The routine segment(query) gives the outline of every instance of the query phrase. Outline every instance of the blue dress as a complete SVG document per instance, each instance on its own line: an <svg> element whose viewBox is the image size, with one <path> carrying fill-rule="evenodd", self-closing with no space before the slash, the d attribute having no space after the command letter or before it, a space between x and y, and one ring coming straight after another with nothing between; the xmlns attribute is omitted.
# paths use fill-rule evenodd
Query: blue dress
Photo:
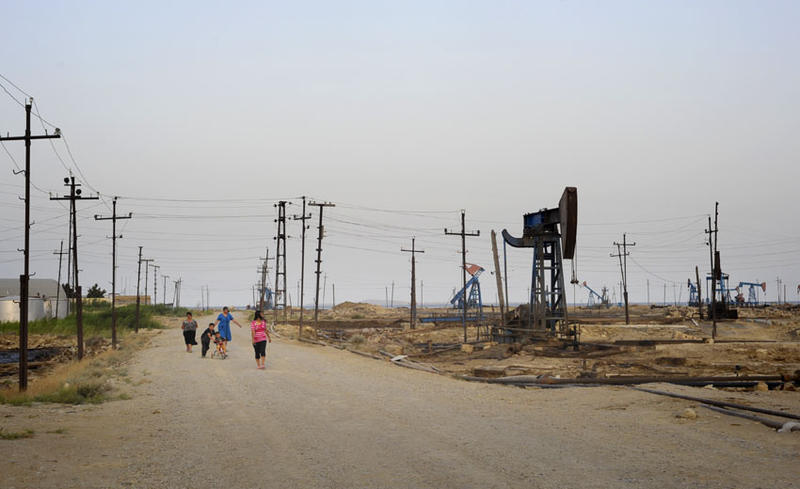
<svg viewBox="0 0 800 489"><path fill-rule="evenodd" d="M218 326L218 330L221 337L227 341L232 341L231 334L230 322L234 319L232 315L228 312L227 317L224 313L220 313L217 318L219 322Z"/></svg>

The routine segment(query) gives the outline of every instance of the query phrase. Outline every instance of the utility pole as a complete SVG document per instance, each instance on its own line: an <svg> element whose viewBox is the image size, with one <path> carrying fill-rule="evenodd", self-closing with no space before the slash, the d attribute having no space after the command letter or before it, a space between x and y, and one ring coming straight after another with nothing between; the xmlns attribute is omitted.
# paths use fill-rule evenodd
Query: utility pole
<svg viewBox="0 0 800 489"><path fill-rule="evenodd" d="M501 325L505 325L505 299L502 285L503 275L500 269L498 251L496 236L496 232L492 229L491 234L491 241L492 245L493 261L495 269L495 274L497 290L497 294L501 315ZM575 303L575 295L573 292L573 303ZM573 291L575 290L573 285Z"/></svg>
<svg viewBox="0 0 800 489"><path fill-rule="evenodd" d="M629 307L627 285L627 256L630 254L627 250L628 247L632 247L636 245L636 243L628 243L626 239L626 235L624 232L623 237L623 242L621 243L613 242L618 251L617 254L610 254L611 257L618 257L619 261L622 278L622 284L625 307L625 314L626 324L630 324L629 317Z"/></svg>
<svg viewBox="0 0 800 489"><path fill-rule="evenodd" d="M323 292L322 307L324 310L325 306L325 302L327 286L327 274L324 274L323 283Z"/></svg>
<svg viewBox="0 0 800 489"><path fill-rule="evenodd" d="M699 274L699 268L700 267L696 266L696 272L697 290L698 308L699 316L700 320L703 320L702 299L702 292L700 279Z"/></svg>
<svg viewBox="0 0 800 489"><path fill-rule="evenodd" d="M390 307L393 308L394 306L394 302L393 304L394 295L395 283L396 282L392 281L391 286L391 298Z"/></svg>
<svg viewBox="0 0 800 489"><path fill-rule="evenodd" d="M135 331L137 334L139 329L140 323L140 304L141 300L140 295L141 266L142 262L142 246L139 246L138 256L137 277L136 302L136 312Z"/></svg>
<svg viewBox="0 0 800 489"><path fill-rule="evenodd" d="M416 253L424 253L424 250L417 250L415 247L415 237L412 237L412 246L410 250L408 249L401 248L401 252L409 252L412 254L411 263L411 280L410 303L410 328L415 330L416 320L416 285L415 262L415 257Z"/></svg>
<svg viewBox="0 0 800 489"><path fill-rule="evenodd" d="M420 283L420 307L423 308L424 308L424 281L421 280Z"/></svg>
<svg viewBox="0 0 800 489"><path fill-rule="evenodd" d="M294 215L292 219L301 221L301 272L299 296L299 304L300 310L298 332L298 337L302 337L302 332L304 312L304 274L305 252L305 244L306 230L310 227L304 222L312 217L310 213L306 214L306 197L302 196L302 215L300 216Z"/></svg>
<svg viewBox="0 0 800 489"><path fill-rule="evenodd" d="M717 323L716 290L716 284L719 277L719 262L717 254L718 214L718 209L719 203L715 202L715 210L714 229L711 228L711 216L708 217L708 228L705 232L709 236L708 241L710 256L712 275L712 289L710 295L711 300L712 330L712 339L716 339Z"/></svg>
<svg viewBox="0 0 800 489"><path fill-rule="evenodd" d="M155 261L154 259L141 259L142 263L144 263L145 267L145 278L144 282L145 286L144 293L144 297L146 298L146 302L152 305L154 303L150 300L150 296L148 295L149 271L150 267L155 266L151 263Z"/></svg>
<svg viewBox="0 0 800 489"><path fill-rule="evenodd" d="M157 265L153 265L154 273L154 288L153 305L157 305L157 279L158 271L161 267Z"/></svg>
<svg viewBox="0 0 800 489"><path fill-rule="evenodd" d="M133 214L129 212L127 216L118 216L116 212L117 201L117 197L114 197L112 203L112 217L103 217L99 215L94 216L95 220L112 220L112 285L112 349L117 349L117 334L116 295L116 239L123 237L116 234L116 221L122 219L131 219Z"/></svg>
<svg viewBox="0 0 800 489"><path fill-rule="evenodd" d="M210 308L210 291L208 285L206 285L206 306L209 310Z"/></svg>
<svg viewBox="0 0 800 489"><path fill-rule="evenodd" d="M646 280L647 288L647 302L649 306L650 304L650 288L649 279Z"/></svg>
<svg viewBox="0 0 800 489"><path fill-rule="evenodd" d="M462 257L462 324L465 344L467 341L467 328L466 324L467 308L466 281L466 253L465 238L468 236L480 236L480 231L467 233L465 230L465 210L461 209L461 232L450 232L445 227L444 232L445 235L455 235L461 237L462 247L461 253Z"/></svg>
<svg viewBox="0 0 800 489"><path fill-rule="evenodd" d="M316 271L315 313L314 314L315 327L318 323L319 299L319 286L321 270L322 254L322 241L324 233L323 220L323 212L325 207L335 207L335 204L328 202L310 202L309 205L318 207L319 216L318 233L317 255L316 264L317 264Z"/></svg>
<svg viewBox="0 0 800 489"><path fill-rule="evenodd" d="M266 250L265 257L262 264L261 270L260 295L258 301L258 309L263 315L265 306L264 301L266 290L266 278L268 266L269 254L269 249L267 246Z"/></svg>
<svg viewBox="0 0 800 489"><path fill-rule="evenodd" d="M58 277L58 283L56 301L54 319L57 324L58 318L60 299L60 293L62 288L61 279L62 263L63 255L68 255L69 254L68 250L67 252L63 251L63 239L60 243L60 248L58 252L53 252L53 254L59 256Z"/></svg>
<svg viewBox="0 0 800 489"><path fill-rule="evenodd" d="M72 209L73 249L72 266L73 264L74 293L76 297L76 324L78 348L78 359L81 360L84 354L83 333L82 300L81 291L78 278L79 273L78 263L77 240L78 236L77 229L77 213L76 202L79 200L98 200L99 196L87 197L81 196L82 190L78 188L82 185L76 183L73 175L64 179L65 185L70 188L70 195L59 197L50 197L50 200L70 200Z"/></svg>
<svg viewBox="0 0 800 489"><path fill-rule="evenodd" d="M166 294L167 286L166 288L167 283L167 279L171 277L167 275L162 275L163 281L162 298L162 302L166 307Z"/></svg>
<svg viewBox="0 0 800 489"><path fill-rule="evenodd" d="M20 303L19 346L19 390L24 392L27 388L27 375L28 365L27 361L28 337L28 308L30 271L29 267L30 251L30 229L32 225L30 217L30 201L31 173L30 156L32 140L60 138L60 129L56 128L54 134L36 135L31 135L31 111L33 99L31 98L25 102L26 122L25 132L23 136L13 136L0 137L0 141L25 141L25 168L23 172L25 176L25 195L24 200L25 204L24 219L24 247L23 251L24 259L24 271L20 278ZM21 172L13 172L17 175Z"/></svg>
<svg viewBox="0 0 800 489"><path fill-rule="evenodd" d="M276 247L276 264L275 268L276 280L273 305L275 321L277 322L277 314L279 303L283 310L283 319L285 323L287 319L286 298L287 293L286 286L286 207L287 201L279 201L275 206L278 210L278 218L273 221L277 223Z"/></svg>

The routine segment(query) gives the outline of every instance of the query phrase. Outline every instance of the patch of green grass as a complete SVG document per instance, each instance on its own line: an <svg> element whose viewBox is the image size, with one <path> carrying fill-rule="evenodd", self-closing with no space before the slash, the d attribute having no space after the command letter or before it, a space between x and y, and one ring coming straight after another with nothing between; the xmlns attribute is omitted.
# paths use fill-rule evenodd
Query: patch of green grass
<svg viewBox="0 0 800 489"><path fill-rule="evenodd" d="M109 337L111 329L112 313L110 305L100 303L83 308L83 330L86 337L96 336ZM65 318L59 319L45 319L29 322L29 334L36 334L75 335L77 330L75 312ZM124 305L116 308L118 333L128 330L134 330L136 322L136 305ZM142 306L140 312L140 322L139 327L143 329L163 329L163 325L153 318L157 306ZM0 322L0 333L14 334L19 332L19 322Z"/></svg>
<svg viewBox="0 0 800 489"><path fill-rule="evenodd" d="M359 320L359 319L363 319L366 317L362 314L358 314L358 313L350 316L350 319Z"/></svg>
<svg viewBox="0 0 800 489"><path fill-rule="evenodd" d="M0 429L0 439L7 440L12 440L19 439L30 438L36 433L32 430L28 429L20 432L8 432L1 428Z"/></svg>

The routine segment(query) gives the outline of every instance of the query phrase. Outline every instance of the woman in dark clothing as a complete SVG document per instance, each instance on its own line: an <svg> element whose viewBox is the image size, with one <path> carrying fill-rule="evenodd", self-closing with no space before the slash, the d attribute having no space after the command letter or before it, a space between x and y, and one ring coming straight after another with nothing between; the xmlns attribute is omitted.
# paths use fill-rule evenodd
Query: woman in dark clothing
<svg viewBox="0 0 800 489"><path fill-rule="evenodd" d="M191 312L187 312L187 318L183 321L182 326L183 334L186 346L186 352L191 354L192 350L192 346L197 344L196 340L197 322L193 320Z"/></svg>

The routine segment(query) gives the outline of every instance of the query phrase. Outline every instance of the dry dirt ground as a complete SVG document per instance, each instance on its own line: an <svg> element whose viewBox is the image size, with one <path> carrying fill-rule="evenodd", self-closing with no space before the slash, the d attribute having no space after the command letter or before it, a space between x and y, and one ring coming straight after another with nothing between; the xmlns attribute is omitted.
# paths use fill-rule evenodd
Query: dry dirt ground
<svg viewBox="0 0 800 489"><path fill-rule="evenodd" d="M694 403L615 387L552 389L524 389L460 381L444 376L405 369L345 351L279 339L270 345L266 371L255 370L248 332L234 327L230 359L206 360L184 353L179 329L169 329L156 336L150 348L139 353L128 369L136 386L125 386L132 398L96 406L35 405L31 407L0 406L0 425L6 432L33 429L33 438L0 441L3 458L0 488L94 488L117 487L155 488L256 487L293 488L697 488L780 488L800 486L797 463L800 452L800 432L780 434L761 425L695 407L699 418L690 421L675 416ZM664 389L800 412L797 392L745 393L656 385Z"/></svg>

